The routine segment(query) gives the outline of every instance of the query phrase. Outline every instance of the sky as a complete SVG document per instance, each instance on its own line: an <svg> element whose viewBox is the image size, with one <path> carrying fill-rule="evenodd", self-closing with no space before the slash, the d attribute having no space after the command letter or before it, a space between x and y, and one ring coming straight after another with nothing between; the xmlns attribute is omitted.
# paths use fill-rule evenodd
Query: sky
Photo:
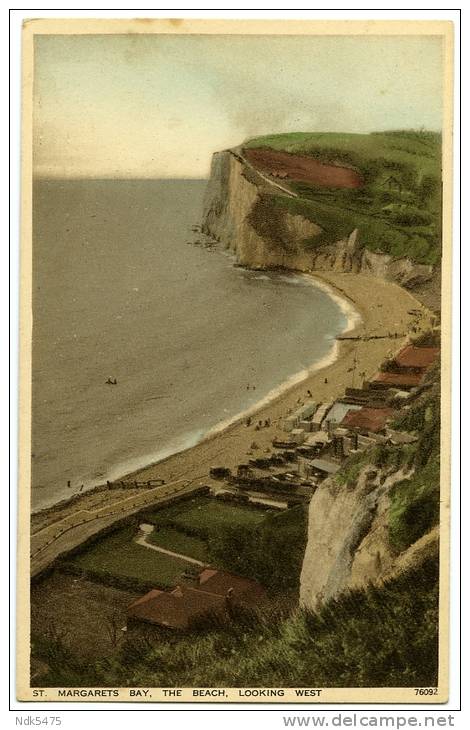
<svg viewBox="0 0 470 730"><path fill-rule="evenodd" d="M211 155L257 135L296 131L366 132L402 128L441 129L442 105L442 42L439 36L268 36L132 34L128 35L37 35L35 39L34 113L34 174L61 177L107 177L202 178L208 176Z"/></svg>

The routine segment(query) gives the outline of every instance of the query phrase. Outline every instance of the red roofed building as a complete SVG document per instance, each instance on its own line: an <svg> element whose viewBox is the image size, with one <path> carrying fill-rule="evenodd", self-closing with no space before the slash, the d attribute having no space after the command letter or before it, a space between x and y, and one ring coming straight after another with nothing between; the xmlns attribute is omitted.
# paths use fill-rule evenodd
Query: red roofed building
<svg viewBox="0 0 470 730"><path fill-rule="evenodd" d="M220 595L230 595L234 604L249 606L256 606L265 596L265 592L261 585L253 580L226 572L208 568L199 573L197 588L201 591L206 591Z"/></svg>
<svg viewBox="0 0 470 730"><path fill-rule="evenodd" d="M394 359L398 367L415 370L415 369L419 370L426 369L436 361L439 356L440 349L436 347L417 347L410 344L403 348Z"/></svg>
<svg viewBox="0 0 470 730"><path fill-rule="evenodd" d="M181 585L170 591L152 590L132 603L128 608L127 613L130 620L143 622L175 629L188 629L197 620L210 615L224 616L231 605L256 606L265 596L265 590L255 581L214 569L204 569L197 579L195 586Z"/></svg>
<svg viewBox="0 0 470 730"><path fill-rule="evenodd" d="M424 377L424 371L414 372L399 372L387 371L385 372L378 372L371 380L369 385L373 388L397 388L401 390L409 390L420 385Z"/></svg>
<svg viewBox="0 0 470 730"><path fill-rule="evenodd" d="M176 629L187 629L198 619L213 614L223 615L227 608L227 602L225 597L205 592L186 586L179 586L170 592L153 590L131 604L128 608L128 618L135 620Z"/></svg>
<svg viewBox="0 0 470 730"><path fill-rule="evenodd" d="M378 433L384 429L387 422L395 413L394 409L388 408L369 408L365 407L358 410L352 410L348 412L341 423L341 426L363 432L367 432Z"/></svg>

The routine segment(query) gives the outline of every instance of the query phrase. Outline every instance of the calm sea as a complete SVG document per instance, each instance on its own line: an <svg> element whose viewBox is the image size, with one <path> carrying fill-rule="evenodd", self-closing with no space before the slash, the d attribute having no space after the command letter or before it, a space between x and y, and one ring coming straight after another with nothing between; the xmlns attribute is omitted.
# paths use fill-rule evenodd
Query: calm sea
<svg viewBox="0 0 470 730"><path fill-rule="evenodd" d="M191 445L219 423L247 409L288 378L327 355L333 346L333 337L346 327L346 318L335 300L300 277L251 272L235 267L227 254L186 244L198 237L190 228L200 222L205 181L37 180L34 191L33 298L33 424L32 497L35 510L71 495L82 484L92 486ZM106 385L107 377L116 378L118 385Z"/></svg>

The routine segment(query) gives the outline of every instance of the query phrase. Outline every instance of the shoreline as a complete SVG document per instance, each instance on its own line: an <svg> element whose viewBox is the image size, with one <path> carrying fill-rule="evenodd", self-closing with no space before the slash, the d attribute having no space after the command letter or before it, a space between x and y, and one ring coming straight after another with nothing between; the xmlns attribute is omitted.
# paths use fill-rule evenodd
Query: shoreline
<svg viewBox="0 0 470 730"><path fill-rule="evenodd" d="M365 372L365 378L370 378L390 352L399 349L407 339L407 336L369 341L336 341L333 351L336 357L328 356L329 363L316 363L315 369L304 371L306 377L285 387L267 403L259 402L256 407L256 416L261 420L269 420L271 426L255 431L254 424L248 428L244 422L246 415L207 435L195 445L126 474L127 479L145 481L160 478L168 484L182 482L185 489L215 484L209 477L209 467L220 465L233 469L252 455L260 455L272 448L272 440L282 432L282 423L287 414L298 406L299 400L306 399L307 389L311 391L316 402L325 402L340 397L351 383L351 372L354 359L358 360L358 370ZM36 573L46 567L60 554L74 547L114 522L154 504L159 498L159 493L149 489L118 489L110 491L103 485L34 513L32 517L38 548L49 537L51 543L44 544ZM419 308L422 313L422 330L428 327L431 314L413 295L396 284L363 274L345 274L331 271L305 275L334 294L355 316L353 332L370 333L379 329L384 332L411 332L412 317L407 310ZM60 522L67 526L64 536L54 537L54 525ZM78 512L87 517L78 522Z"/></svg>
<svg viewBox="0 0 470 730"><path fill-rule="evenodd" d="M308 283L326 293L339 307L346 319L346 327L332 339L332 347L327 353L313 364L290 376L279 385L272 388L269 392L253 405L235 415L220 422L210 429L204 435L195 445L215 436L233 425L255 415L291 389L305 381L313 374L330 366L341 356L340 347L340 342L336 337L353 332L362 324L362 317L354 306L337 294L335 290L313 274L301 274L302 278L307 279Z"/></svg>
<svg viewBox="0 0 470 730"><path fill-rule="evenodd" d="M83 491L32 511L32 515L38 516L42 513L50 512L56 508L74 504L81 498L92 493L99 493L107 489L107 481L113 483L128 480L145 470L163 463L175 456L184 453L209 440L231 427L256 414L285 393L309 378L314 373L330 366L341 356L338 336L354 332L363 322L362 316L355 307L352 299L340 294L338 290L326 283L315 274L309 274L293 271L285 275L300 277L309 285L327 294L338 307L346 320L345 328L331 338L332 345L329 351L318 360L305 368L289 376L282 382L271 389L255 403L220 421L206 430L196 428L173 439L173 445L162 448L159 452L131 458L126 462L112 466L101 480L97 480Z"/></svg>

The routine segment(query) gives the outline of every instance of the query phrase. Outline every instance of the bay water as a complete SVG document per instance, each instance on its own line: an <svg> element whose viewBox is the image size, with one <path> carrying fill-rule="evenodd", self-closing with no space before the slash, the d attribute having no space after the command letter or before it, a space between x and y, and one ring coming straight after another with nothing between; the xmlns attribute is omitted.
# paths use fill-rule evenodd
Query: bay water
<svg viewBox="0 0 470 730"><path fill-rule="evenodd" d="M33 207L33 329L32 508L38 510L70 496L84 485L84 489L124 474L196 443L215 426L246 410L291 378L332 353L335 336L346 328L347 316L337 301L304 277L279 273L254 272L237 267L225 252L190 244L199 236L191 229L201 221L204 180L54 180L35 180ZM106 384L109 378L118 384Z"/></svg>

